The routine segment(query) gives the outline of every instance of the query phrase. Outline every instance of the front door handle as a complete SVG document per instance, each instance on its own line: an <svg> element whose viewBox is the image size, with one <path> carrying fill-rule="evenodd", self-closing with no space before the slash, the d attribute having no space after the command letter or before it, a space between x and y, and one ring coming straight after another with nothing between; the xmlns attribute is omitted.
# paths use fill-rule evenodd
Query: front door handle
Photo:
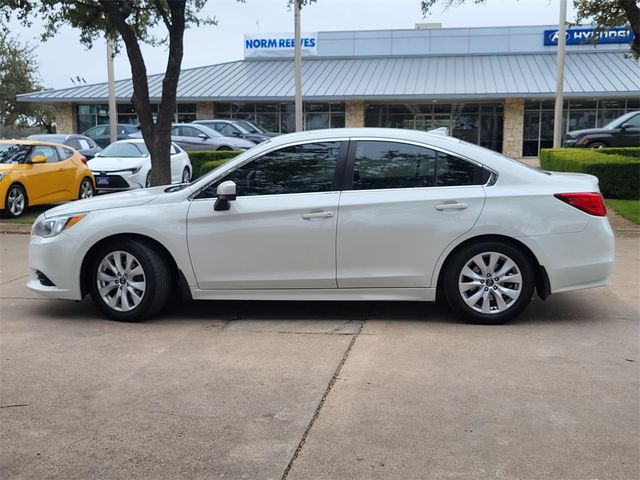
<svg viewBox="0 0 640 480"><path fill-rule="evenodd" d="M306 220L329 218L333 217L333 212L327 211L325 212L315 212L302 214L301 217Z"/></svg>
<svg viewBox="0 0 640 480"><path fill-rule="evenodd" d="M448 203L440 204L435 206L435 209L439 211L458 210L462 210L467 208L469 206L465 203L461 202L457 203Z"/></svg>

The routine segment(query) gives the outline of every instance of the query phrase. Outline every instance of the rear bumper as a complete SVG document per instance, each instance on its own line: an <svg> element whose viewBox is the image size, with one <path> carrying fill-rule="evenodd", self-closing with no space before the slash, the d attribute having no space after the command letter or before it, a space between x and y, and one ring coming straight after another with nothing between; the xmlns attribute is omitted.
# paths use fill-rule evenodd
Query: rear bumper
<svg viewBox="0 0 640 480"><path fill-rule="evenodd" d="M613 269L615 240L614 235L606 217L590 217L589 221L582 232L518 238L529 247L536 256L541 265L546 269L549 279L551 293L555 293L602 286L606 285Z"/></svg>

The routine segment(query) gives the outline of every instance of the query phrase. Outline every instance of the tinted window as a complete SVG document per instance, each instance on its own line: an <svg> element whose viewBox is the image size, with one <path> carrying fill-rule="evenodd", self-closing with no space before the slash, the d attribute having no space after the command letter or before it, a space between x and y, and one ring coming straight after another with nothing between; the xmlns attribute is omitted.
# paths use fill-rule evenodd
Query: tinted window
<svg viewBox="0 0 640 480"><path fill-rule="evenodd" d="M58 161L58 156L55 148L48 146L37 145L39 146L34 146L31 153L30 158L34 158L35 156L44 155L47 159L47 163L52 163Z"/></svg>
<svg viewBox="0 0 640 480"><path fill-rule="evenodd" d="M233 132L240 133L238 129L233 126L229 124L226 124L221 126L221 128L216 128L219 132L226 136L231 136L235 133Z"/></svg>
<svg viewBox="0 0 640 480"><path fill-rule="evenodd" d="M217 185L228 180L234 181L237 186L237 196L287 194L332 191L333 187L334 176L338 156L340 149L340 142L326 142L320 143L298 145L284 148L264 155L237 169L208 187L201 197L215 197Z"/></svg>
<svg viewBox="0 0 640 480"><path fill-rule="evenodd" d="M85 134L86 135L94 138L100 136L109 134L108 130L109 126L97 126L92 129L88 130Z"/></svg>
<svg viewBox="0 0 640 480"><path fill-rule="evenodd" d="M439 152L437 160L436 181L436 186L458 186L471 185L485 183L481 181L481 168L471 163L453 156L445 154Z"/></svg>
<svg viewBox="0 0 640 480"><path fill-rule="evenodd" d="M65 144L73 148L78 150L81 149L79 142L79 141L74 138L70 138L72 139L68 139Z"/></svg>
<svg viewBox="0 0 640 480"><path fill-rule="evenodd" d="M489 172L483 172L482 167L450 155L427 148L402 143L375 141L358 141L356 145L353 178L353 190L404 188L414 188L440 186L458 186L484 184L488 180Z"/></svg>
<svg viewBox="0 0 640 480"><path fill-rule="evenodd" d="M58 146L57 151L60 159L64 160L69 158L73 155L73 151L67 148L59 147Z"/></svg>
<svg viewBox="0 0 640 480"><path fill-rule="evenodd" d="M640 114L639 114L632 117L625 122L623 123L627 123L629 126L636 127L640 127Z"/></svg>
<svg viewBox="0 0 640 480"><path fill-rule="evenodd" d="M0 144L0 163L10 164L11 163L17 163L21 164L25 163L31 150L31 146L27 145L19 144Z"/></svg>
<svg viewBox="0 0 640 480"><path fill-rule="evenodd" d="M370 141L358 141L356 147L353 180L353 189L359 190L368 189L411 188L433 186L436 164L436 152L430 149L402 143Z"/></svg>

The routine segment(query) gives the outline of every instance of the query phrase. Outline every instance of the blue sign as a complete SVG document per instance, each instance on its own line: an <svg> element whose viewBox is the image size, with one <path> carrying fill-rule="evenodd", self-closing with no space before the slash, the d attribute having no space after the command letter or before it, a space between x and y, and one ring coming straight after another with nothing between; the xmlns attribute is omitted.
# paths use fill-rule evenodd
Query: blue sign
<svg viewBox="0 0 640 480"><path fill-rule="evenodd" d="M593 40L595 35L597 44L611 44L630 43L633 38L633 32L628 28L620 27L601 31L597 33L594 28L583 28L567 29L566 34L566 45L581 45L594 43ZM544 45L558 45L558 29L544 31Z"/></svg>

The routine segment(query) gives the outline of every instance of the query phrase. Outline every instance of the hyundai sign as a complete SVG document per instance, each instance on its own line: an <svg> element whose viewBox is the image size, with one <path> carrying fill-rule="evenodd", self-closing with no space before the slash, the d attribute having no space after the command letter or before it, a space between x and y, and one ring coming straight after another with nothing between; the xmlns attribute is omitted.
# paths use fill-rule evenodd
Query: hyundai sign
<svg viewBox="0 0 640 480"><path fill-rule="evenodd" d="M261 34L245 34L244 39L244 58L250 58L293 57L295 44L294 35L290 33ZM303 56L317 56L317 32L307 33L301 35L301 52Z"/></svg>
<svg viewBox="0 0 640 480"><path fill-rule="evenodd" d="M601 31L597 33L595 29L591 28L585 28L567 29L566 34L566 45L581 45L594 43L601 44L609 44L630 43L633 38L633 34L630 29L621 27ZM544 31L544 45L558 45L558 29ZM597 40L594 42L594 35Z"/></svg>

